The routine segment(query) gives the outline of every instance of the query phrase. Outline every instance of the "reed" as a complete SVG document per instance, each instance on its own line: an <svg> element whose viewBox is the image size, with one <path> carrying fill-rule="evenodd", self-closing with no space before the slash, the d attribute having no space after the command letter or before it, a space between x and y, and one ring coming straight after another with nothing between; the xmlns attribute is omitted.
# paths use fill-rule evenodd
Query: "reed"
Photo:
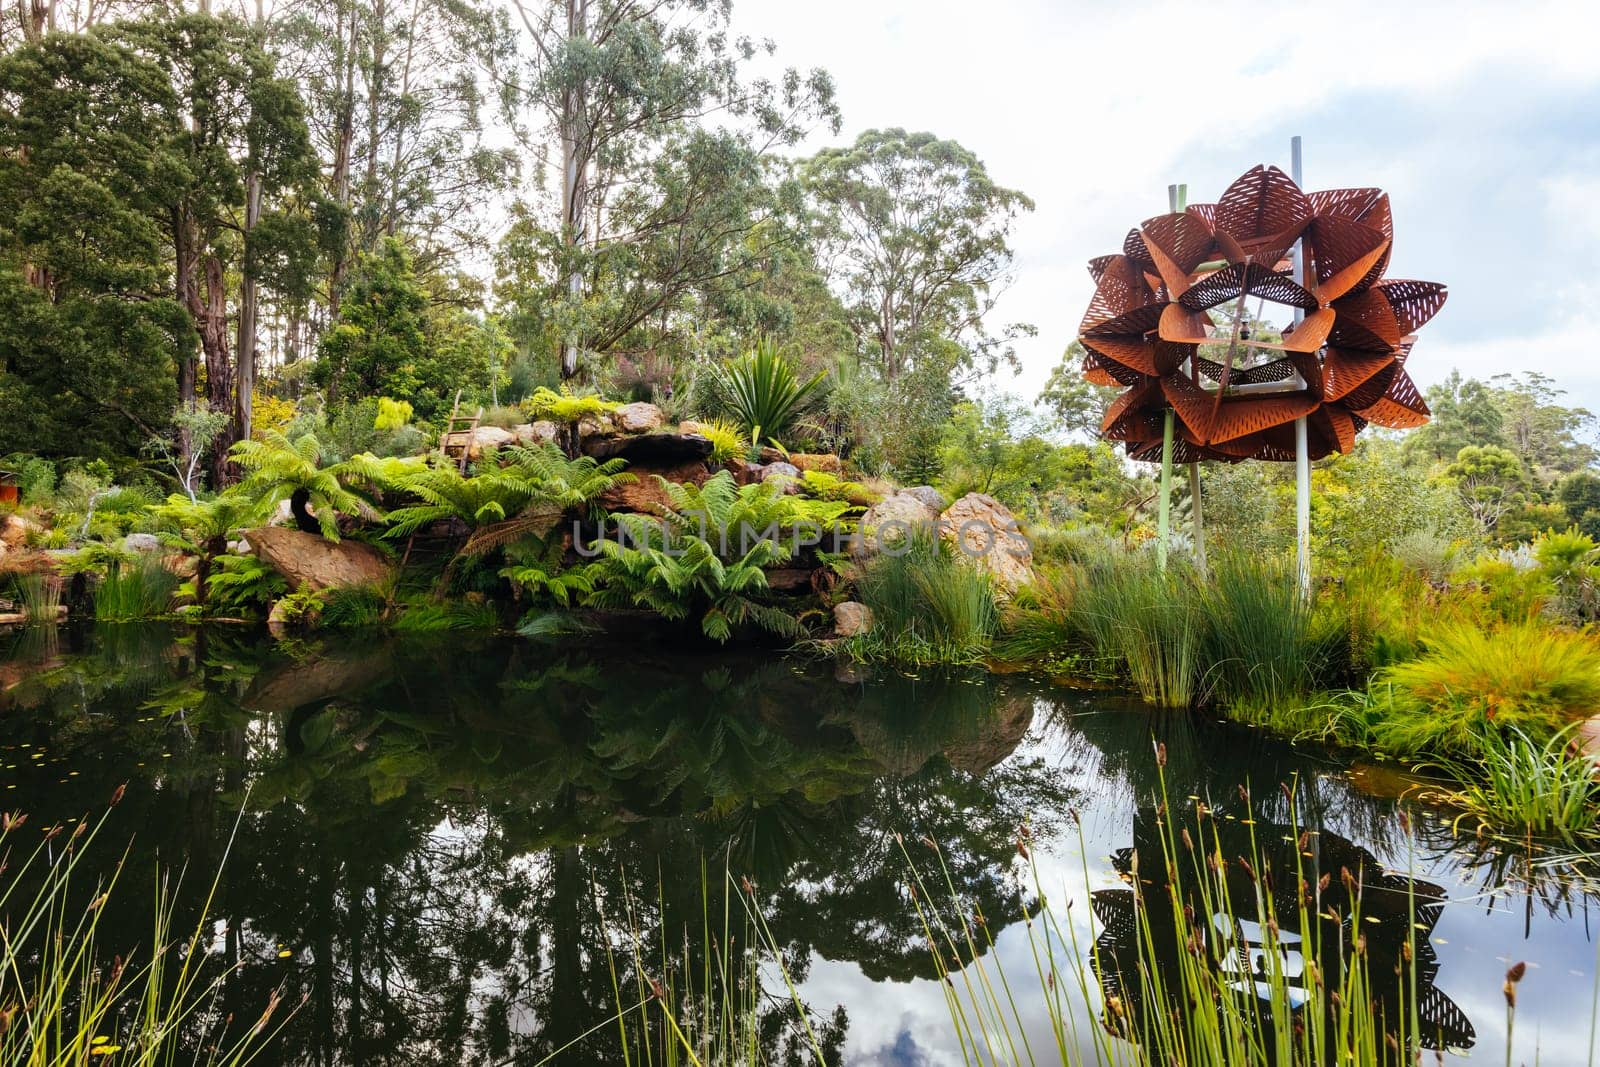
<svg viewBox="0 0 1600 1067"><path fill-rule="evenodd" d="M1203 620L1195 579L1189 572L1176 566L1163 573L1152 558L1129 556L1099 560L1088 568L1086 579L1074 601L1073 616L1099 661L1121 664L1144 701L1161 707L1180 708L1196 704L1204 697L1201 663Z"/></svg>
<svg viewBox="0 0 1600 1067"><path fill-rule="evenodd" d="M159 895L149 943L141 948L102 945L100 923L124 870L120 865L94 886L80 884L96 863L86 861L110 808L96 820L50 827L41 835L21 812L0 816L0 850L11 860L0 883L0 916L4 916L0 956L0 1063L58 1066L99 1062L158 1067L188 1059L226 1067L248 1064L291 1016L276 990L254 1020L234 1019L222 1006L223 988L231 972L209 952L214 927L204 908L191 927L176 928L175 884ZM217 891L213 881L207 907Z"/></svg>
<svg viewBox="0 0 1600 1067"><path fill-rule="evenodd" d="M873 624L867 632L840 642L839 653L861 662L886 661L912 665L979 665L986 659L1000 621L992 583L986 575L959 560L948 546L932 535L919 530L896 554L884 553L870 563L858 586L861 599L873 611Z"/></svg>
<svg viewBox="0 0 1600 1067"><path fill-rule="evenodd" d="M63 583L61 578L52 574L32 574L19 576L16 581L17 591L23 614L30 624L53 623L61 618L61 606L63 602Z"/></svg>
<svg viewBox="0 0 1600 1067"><path fill-rule="evenodd" d="M1312 602L1300 595L1290 568L1280 562L1226 553L1215 562L1209 580L1199 585L1199 602L1203 617L1202 657L1206 665L1206 687L1220 703L1245 702L1270 709L1291 705L1315 688L1334 641L1318 634Z"/></svg>
<svg viewBox="0 0 1600 1067"><path fill-rule="evenodd" d="M1464 784L1450 799L1483 827L1527 834L1550 834L1569 839L1594 835L1600 816L1600 782L1596 781L1597 758L1582 751L1573 738L1573 728L1562 730L1541 743L1514 726L1504 732L1484 736L1480 760L1473 762L1442 760L1438 765Z"/></svg>
<svg viewBox="0 0 1600 1067"><path fill-rule="evenodd" d="M162 559L155 555L141 555L113 563L95 593L95 618L104 621L121 621L158 617L171 614L182 579L167 568Z"/></svg>

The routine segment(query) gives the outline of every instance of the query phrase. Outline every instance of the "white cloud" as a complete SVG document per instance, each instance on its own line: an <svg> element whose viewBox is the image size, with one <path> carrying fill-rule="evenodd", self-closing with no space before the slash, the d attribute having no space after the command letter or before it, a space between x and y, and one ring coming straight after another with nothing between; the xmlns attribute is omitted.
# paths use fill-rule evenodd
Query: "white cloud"
<svg viewBox="0 0 1600 1067"><path fill-rule="evenodd" d="M1072 337L1091 290L1083 262L1117 246L1127 227L1164 209L1168 181L1187 180L1194 200L1213 198L1228 180L1271 153L1286 166L1288 146L1259 141L1267 133L1305 120L1310 188L1381 183L1395 198L1407 269L1455 283L1461 237L1407 232L1407 208L1455 194L1480 159L1501 160L1546 195L1553 216L1600 230L1596 183L1568 160L1521 158L1516 145L1483 140L1521 136L1521 122L1492 113L1498 99L1566 101L1600 84L1589 6L1572 1L1526 4L1361 2L1319 7L1230 2L1197 7L1179 2L1117 5L998 0L975 6L962 0L737 0L734 20L742 31L776 39L783 64L826 66L836 77L847 124L840 140L877 125L927 129L976 150L997 180L1030 193L1039 207L1017 227L1017 280L995 309L996 322L1032 321L1040 335L1023 345L1024 374L1006 387L1033 392ZM1600 408L1600 371L1593 371L1584 333L1596 320L1580 315L1544 330L1529 354ZM1427 338L1427 369L1442 374L1454 359L1477 368L1526 332L1510 322L1502 338ZM1420 126L1363 139L1362 130L1390 116L1390 106L1460 118L1451 143L1432 143L1440 131ZM1318 153L1336 135L1343 149ZM1456 286L1457 301L1474 288Z"/></svg>

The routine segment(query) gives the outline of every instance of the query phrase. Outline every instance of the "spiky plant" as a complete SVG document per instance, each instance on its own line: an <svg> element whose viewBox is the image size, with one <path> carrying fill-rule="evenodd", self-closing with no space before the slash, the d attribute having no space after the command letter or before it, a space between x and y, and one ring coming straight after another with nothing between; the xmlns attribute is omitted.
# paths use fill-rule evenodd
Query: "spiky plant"
<svg viewBox="0 0 1600 1067"><path fill-rule="evenodd" d="M247 474L237 489L267 513L287 498L298 528L305 533L318 533L330 541L339 541L337 520L340 513L370 520L382 519L382 513L358 489L366 490L383 483L385 476L392 476L393 467L366 453L339 462L327 463L327 451L314 435L306 434L291 440L277 430L267 430L262 439L237 442L229 455Z"/></svg>
<svg viewBox="0 0 1600 1067"><path fill-rule="evenodd" d="M770 341L763 339L745 357L724 363L717 373L717 383L733 413L753 440L760 434L778 436L786 431L806 405L816 397L825 380L825 373L820 372L803 381L791 361Z"/></svg>

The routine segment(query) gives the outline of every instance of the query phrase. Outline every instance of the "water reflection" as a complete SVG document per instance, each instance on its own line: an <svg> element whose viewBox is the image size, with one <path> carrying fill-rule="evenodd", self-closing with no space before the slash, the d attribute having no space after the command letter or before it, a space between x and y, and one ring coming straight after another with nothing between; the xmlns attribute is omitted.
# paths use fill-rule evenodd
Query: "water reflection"
<svg viewBox="0 0 1600 1067"><path fill-rule="evenodd" d="M1202 797L1232 834L1254 810L1264 839L1293 819L1316 834L1323 869L1378 870L1410 855L1391 799L1356 791L1328 757L1190 716L1155 715L1018 678L854 676L806 662L647 645L566 649L488 638L263 644L253 632L140 627L25 631L0 647L0 733L5 809L27 809L35 826L101 809L116 784L130 782L97 856L108 867L131 840L130 872L101 925L106 952L147 938L157 864L190 868L178 924L194 917L208 872L224 867L215 906L220 964L244 964L227 985L228 1008L246 1020L276 987L307 1000L267 1059L270 1063L535 1062L575 1041L561 1062L619 1062L623 1052L614 1026L578 1039L617 1011L608 946L637 938L674 958L704 949L704 917L730 906L721 866L752 882L780 952L797 981L843 968L875 985L836 1011L827 981L808 984L826 1045L868 1063L882 1013L931 984L924 932L905 896L905 865L895 834L939 841L954 888L952 907L981 907L1002 954L1026 939L1014 923L1028 901L1016 868L1015 829L1026 820L1043 855L1070 853L1080 827L1125 870L1149 846L1150 820L1162 786L1152 747L1164 744L1172 797ZM1420 860L1471 874L1498 891L1507 854L1484 844L1482 872L1441 824L1421 821ZM777 997L767 1004L761 1030L769 1062L798 1056L793 1008ZM1443 1038L1472 1039L1470 1022L1429 1012ZM1587 894L1562 882L1566 896L1540 914L1584 906ZM1432 986L1437 967L1419 952L1418 980ZM1104 918L1116 919L1120 897L1095 897ZM1076 858L1051 883L1082 883ZM1114 970L1129 959L1114 940L1104 956Z"/></svg>
<svg viewBox="0 0 1600 1067"><path fill-rule="evenodd" d="M1338 991L1359 953L1373 994L1374 1022L1378 1032L1398 1041L1411 1031L1427 1050L1466 1050L1475 1043L1475 1030L1461 1008L1435 984L1440 964L1430 939L1447 895L1441 886L1385 868L1370 851L1331 831L1303 831L1297 823L1197 816L1183 828L1186 838L1169 837L1158 807L1141 807L1133 820L1133 844L1114 853L1113 865L1131 887L1094 892L1093 911L1103 926L1092 965L1105 993L1103 1023L1114 1034L1135 1039L1160 1022L1152 1012L1171 1018L1186 1010L1191 993L1179 979L1187 956L1215 977L1215 988L1257 1000L1263 1018L1286 1006L1297 1018L1289 1024L1298 1033L1309 1025L1302 1015L1316 1003L1327 1004L1325 1061L1339 1058L1334 1005L1316 995L1313 982ZM1166 979L1159 989L1150 987L1148 963ZM1204 861L1185 846L1189 840L1208 855ZM1284 992L1274 997L1274 974L1283 982Z"/></svg>

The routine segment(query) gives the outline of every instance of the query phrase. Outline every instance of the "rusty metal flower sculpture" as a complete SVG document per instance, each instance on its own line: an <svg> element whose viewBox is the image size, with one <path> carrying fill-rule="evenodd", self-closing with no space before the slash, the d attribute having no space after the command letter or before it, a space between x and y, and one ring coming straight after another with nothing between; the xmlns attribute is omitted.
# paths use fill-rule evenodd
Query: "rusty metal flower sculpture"
<svg viewBox="0 0 1600 1067"><path fill-rule="evenodd" d="M1428 408L1404 367L1415 333L1444 303L1446 287L1437 283L1383 278L1394 238L1388 196L1377 189L1339 189L1305 194L1283 171L1260 165L1233 182L1219 201L1150 219L1128 234L1121 252L1090 261L1097 288L1080 329L1089 381L1126 387L1106 412L1101 432L1124 443L1133 458L1160 460L1165 409L1176 414L1175 462L1294 459L1294 421L1305 417L1310 458L1350 450L1359 431L1369 424L1405 429L1427 422ZM1303 311L1303 319L1273 342L1250 337L1244 305L1250 299ZM1304 276L1297 281L1284 257L1303 239Z"/></svg>

